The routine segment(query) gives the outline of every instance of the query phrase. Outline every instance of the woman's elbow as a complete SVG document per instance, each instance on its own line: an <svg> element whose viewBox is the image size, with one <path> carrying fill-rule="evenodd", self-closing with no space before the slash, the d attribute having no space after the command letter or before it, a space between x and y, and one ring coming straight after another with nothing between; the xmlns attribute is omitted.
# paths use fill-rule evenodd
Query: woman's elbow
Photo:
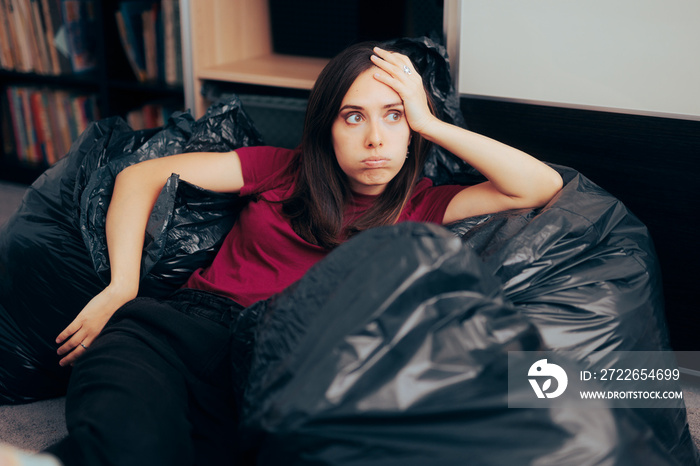
<svg viewBox="0 0 700 466"><path fill-rule="evenodd" d="M138 182L144 177L146 172L143 168L142 163L138 163L133 165L128 166L121 170L117 175L115 179L115 183L123 183Z"/></svg>
<svg viewBox="0 0 700 466"><path fill-rule="evenodd" d="M563 187L563 180L560 174L556 170L552 170L538 182L536 197L534 204L534 207L541 207L547 204L560 192Z"/></svg>
<svg viewBox="0 0 700 466"><path fill-rule="evenodd" d="M157 184L161 187L167 180L171 173L169 170L166 175L160 164L155 164L153 159L131 165L125 168L118 173L114 183L142 185L145 184Z"/></svg>
<svg viewBox="0 0 700 466"><path fill-rule="evenodd" d="M126 167L117 174L114 187L115 193L119 192L123 194L142 195L147 197L151 197L161 191L168 177L158 173L158 170L153 170L153 166L146 162L139 163Z"/></svg>

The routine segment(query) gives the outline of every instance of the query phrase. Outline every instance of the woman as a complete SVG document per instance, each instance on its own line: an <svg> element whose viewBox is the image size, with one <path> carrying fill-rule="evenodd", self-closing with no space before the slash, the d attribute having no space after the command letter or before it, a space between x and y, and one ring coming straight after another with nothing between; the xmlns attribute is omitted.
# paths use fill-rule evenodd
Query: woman
<svg viewBox="0 0 700 466"><path fill-rule="evenodd" d="M128 168L118 175L107 218L107 236L111 267L111 283L87 305L57 339L62 365L75 363L66 404L69 437L48 450L54 455L31 460L68 464L216 464L231 460L236 417L230 361L230 325L234 333L249 317L243 309L284 289L336 246L355 234L372 227L410 220L446 224L467 217L510 209L540 207L560 190L563 181L555 171L521 151L439 120L433 113L421 79L407 56L365 43L351 47L332 60L321 73L310 95L301 149L245 148L230 153L189 153L147 161ZM239 218L211 266L195 272L184 288L168 300L136 298L146 221L162 185L172 173L206 189L254 196ZM475 186L433 186L420 176L429 143L436 143L464 160L488 179Z"/></svg>

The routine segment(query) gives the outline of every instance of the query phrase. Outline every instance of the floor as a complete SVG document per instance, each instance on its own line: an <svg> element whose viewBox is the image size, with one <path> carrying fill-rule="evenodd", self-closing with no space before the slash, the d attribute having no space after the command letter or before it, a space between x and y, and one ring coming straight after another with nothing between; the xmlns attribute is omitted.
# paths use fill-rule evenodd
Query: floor
<svg viewBox="0 0 700 466"><path fill-rule="evenodd" d="M27 187L23 185L16 184L3 181L0 181L0 226L2 226L10 215L16 210L19 205Z"/></svg>

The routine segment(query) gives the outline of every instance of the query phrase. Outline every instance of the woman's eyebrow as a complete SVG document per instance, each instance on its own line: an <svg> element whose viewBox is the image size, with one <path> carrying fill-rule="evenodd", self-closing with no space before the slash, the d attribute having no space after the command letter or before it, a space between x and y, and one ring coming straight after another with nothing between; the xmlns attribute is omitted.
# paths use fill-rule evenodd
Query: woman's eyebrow
<svg viewBox="0 0 700 466"><path fill-rule="evenodd" d="M348 104L343 106L342 106L340 110L339 111L341 112L348 109L355 110L364 110L364 107L363 107L359 105ZM385 109L393 108L398 107L403 107L403 103L401 102L398 102L394 103L390 103L383 106L382 108Z"/></svg>

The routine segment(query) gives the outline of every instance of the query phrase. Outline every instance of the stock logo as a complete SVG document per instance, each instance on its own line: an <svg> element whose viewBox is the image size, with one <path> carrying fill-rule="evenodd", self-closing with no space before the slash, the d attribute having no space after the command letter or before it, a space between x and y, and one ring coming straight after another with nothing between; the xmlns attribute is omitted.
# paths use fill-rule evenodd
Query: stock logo
<svg viewBox="0 0 700 466"><path fill-rule="evenodd" d="M555 398L561 395L566 389L568 382L568 378L565 371L558 365L547 362L547 359L541 359L532 364L528 372L528 377L535 377L528 379L538 398ZM554 378L557 382L555 391L549 391L552 387L552 381ZM537 380L542 379L542 386Z"/></svg>

